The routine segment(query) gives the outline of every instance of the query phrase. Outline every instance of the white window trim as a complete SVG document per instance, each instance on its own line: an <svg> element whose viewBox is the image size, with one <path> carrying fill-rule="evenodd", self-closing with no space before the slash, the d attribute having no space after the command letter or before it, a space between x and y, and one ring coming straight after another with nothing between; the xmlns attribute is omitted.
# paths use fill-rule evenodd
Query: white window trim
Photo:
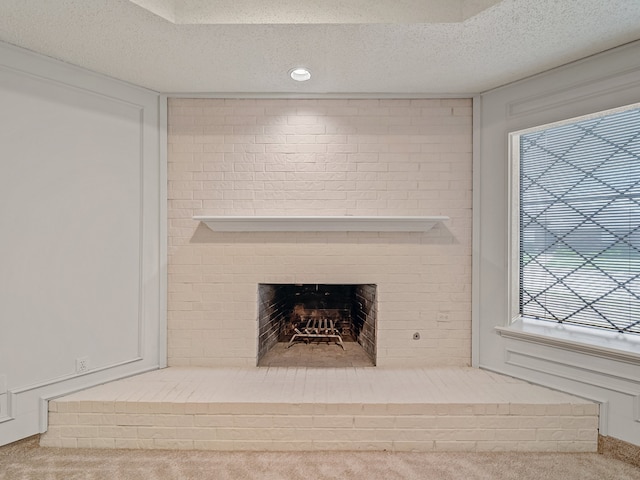
<svg viewBox="0 0 640 480"><path fill-rule="evenodd" d="M640 336L628 335L585 327L550 322L538 321L519 317L507 327L495 327L495 329L502 337L544 345L619 361L635 364L640 364Z"/></svg>
<svg viewBox="0 0 640 480"><path fill-rule="evenodd" d="M519 287L520 219L520 198L519 194L520 158L519 138L522 134L547 128L551 125L558 125L574 122L578 120L638 107L640 103L563 121L508 133L508 190L509 194L508 211L508 229L509 233L507 265L509 287L507 296L509 319L507 326L494 326L497 333L503 337L534 343L634 364L640 364L640 336L615 332L587 327L528 319L519 315Z"/></svg>

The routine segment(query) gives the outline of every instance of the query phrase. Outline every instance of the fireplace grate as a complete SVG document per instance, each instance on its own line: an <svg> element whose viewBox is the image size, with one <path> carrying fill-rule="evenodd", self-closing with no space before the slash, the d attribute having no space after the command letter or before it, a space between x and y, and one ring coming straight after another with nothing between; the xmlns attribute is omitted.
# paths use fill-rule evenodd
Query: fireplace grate
<svg viewBox="0 0 640 480"><path fill-rule="evenodd" d="M344 351L344 347L341 336L332 319L325 317L317 317L309 316L306 322L306 326L301 330L294 326L295 333L292 337L287 346L287 348L291 347L298 339L307 342L311 339L333 339Z"/></svg>

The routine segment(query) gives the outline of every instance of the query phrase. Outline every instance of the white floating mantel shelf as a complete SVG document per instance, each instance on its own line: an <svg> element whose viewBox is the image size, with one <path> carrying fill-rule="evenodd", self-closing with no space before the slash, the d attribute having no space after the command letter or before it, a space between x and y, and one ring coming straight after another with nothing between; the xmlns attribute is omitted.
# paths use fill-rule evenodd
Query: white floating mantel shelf
<svg viewBox="0 0 640 480"><path fill-rule="evenodd" d="M425 232L431 229L436 223L449 220L448 216L194 216L193 219L204 223L212 230L216 232L283 232L301 231L314 232L325 231L358 232Z"/></svg>

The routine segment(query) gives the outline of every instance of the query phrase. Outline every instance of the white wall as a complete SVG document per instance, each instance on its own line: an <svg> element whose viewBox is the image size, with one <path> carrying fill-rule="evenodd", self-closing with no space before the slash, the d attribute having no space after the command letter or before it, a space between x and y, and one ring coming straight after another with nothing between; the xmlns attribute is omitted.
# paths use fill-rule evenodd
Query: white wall
<svg viewBox="0 0 640 480"><path fill-rule="evenodd" d="M2 227L0 245L0 445L43 431L46 427L45 399L109 380L158 367L162 353L160 328L162 312L161 217L158 95L4 44L0 44L0 220ZM88 372L77 372L76 359L88 359Z"/></svg>
<svg viewBox="0 0 640 480"><path fill-rule="evenodd" d="M509 297L509 170L507 138L509 132L638 102L640 98L640 43L634 43L484 94L481 99L482 107L480 141L480 153L475 164L474 243L474 313L477 326L474 344L480 346L474 357L479 366L508 374L602 402L600 433L640 445L640 351L636 347L636 354L614 356L606 351L581 346L579 342L556 342L553 346L544 336L520 335L500 336L494 327L508 326L510 318Z"/></svg>

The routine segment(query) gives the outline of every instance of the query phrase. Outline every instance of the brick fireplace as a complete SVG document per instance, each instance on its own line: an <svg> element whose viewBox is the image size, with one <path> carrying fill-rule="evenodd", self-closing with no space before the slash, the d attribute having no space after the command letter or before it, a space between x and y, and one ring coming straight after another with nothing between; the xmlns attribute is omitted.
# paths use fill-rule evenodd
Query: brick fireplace
<svg viewBox="0 0 640 480"><path fill-rule="evenodd" d="M169 203L168 350L169 366L254 366L266 348L259 340L265 333L257 300L259 285L376 285L375 347L367 347L377 366L462 366L470 364L471 312L471 99L169 99L168 190ZM215 232L192 218L196 215L245 216L405 216L442 215L451 218L427 232Z"/></svg>
<svg viewBox="0 0 640 480"><path fill-rule="evenodd" d="M281 284L260 284L258 288L258 365L265 354L278 343L285 343L287 348L321 342L334 345L344 350L344 342L356 342L363 350L374 365L376 361L376 285ZM341 366L338 361L335 366Z"/></svg>

